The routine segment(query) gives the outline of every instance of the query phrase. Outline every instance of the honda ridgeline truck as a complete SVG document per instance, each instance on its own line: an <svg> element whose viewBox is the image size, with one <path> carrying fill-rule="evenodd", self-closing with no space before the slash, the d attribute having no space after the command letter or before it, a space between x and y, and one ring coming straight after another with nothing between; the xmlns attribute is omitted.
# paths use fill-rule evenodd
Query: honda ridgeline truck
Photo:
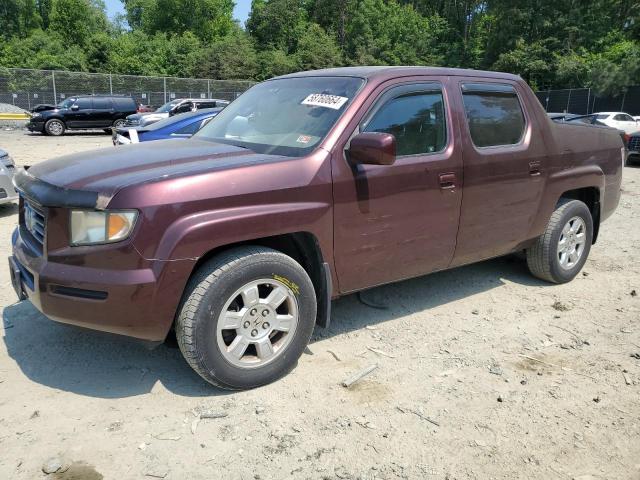
<svg viewBox="0 0 640 480"><path fill-rule="evenodd" d="M15 176L20 195L19 226L13 234L13 255L8 259L16 292L53 320L161 343L173 328L186 361L208 382L229 389L245 389L269 383L291 370L306 346L315 326L328 326L332 298L388 283L524 250L532 275L555 284L571 281L583 266L602 223L618 206L625 148L618 132L605 127L551 122L527 84L518 76L492 72L422 67L358 67L305 72L275 78L252 87L189 140L150 142L71 155L39 163Z"/></svg>

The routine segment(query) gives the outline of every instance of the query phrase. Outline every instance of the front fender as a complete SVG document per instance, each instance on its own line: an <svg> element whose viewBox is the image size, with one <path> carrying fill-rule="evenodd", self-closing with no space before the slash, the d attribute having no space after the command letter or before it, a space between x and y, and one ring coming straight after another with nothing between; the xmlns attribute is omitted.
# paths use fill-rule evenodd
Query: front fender
<svg viewBox="0 0 640 480"><path fill-rule="evenodd" d="M170 260L197 259L205 255L210 251L222 246L278 235L303 231L308 231L318 238L324 258L331 258L328 253L331 228L330 204L306 202L270 204L229 208L196 213L176 220L165 232L157 248L155 260Z"/></svg>

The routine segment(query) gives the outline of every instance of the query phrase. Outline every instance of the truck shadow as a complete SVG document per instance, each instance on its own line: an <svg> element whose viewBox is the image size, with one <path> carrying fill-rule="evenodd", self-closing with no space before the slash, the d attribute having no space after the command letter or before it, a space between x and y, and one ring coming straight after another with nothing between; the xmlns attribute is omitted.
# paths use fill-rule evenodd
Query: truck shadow
<svg viewBox="0 0 640 480"><path fill-rule="evenodd" d="M363 300L370 305L361 302L355 294L343 297L333 302L330 329L316 329L310 343L361 329L366 326L382 323L453 302L480 293L486 292L505 285L505 281L528 286L547 287L552 285L535 278L529 273L525 260L514 255L510 255L458 268L435 273L421 277L377 287L361 293Z"/></svg>
<svg viewBox="0 0 640 480"><path fill-rule="evenodd" d="M139 343L125 338L67 326L48 320L27 301L5 307L3 315L4 339L9 355L30 380L49 387L91 397L106 398L121 398L149 393L158 382L172 393L184 396L216 396L230 393L211 386L202 380L184 361L178 348L164 344L150 351ZM540 286L547 285L530 276L523 261L514 257L505 257L376 288L367 292L365 296L372 301L389 305L385 310L374 309L359 302L354 294L333 302L332 324L328 330L317 328L311 342L341 334L445 304L504 285L504 280L520 284Z"/></svg>

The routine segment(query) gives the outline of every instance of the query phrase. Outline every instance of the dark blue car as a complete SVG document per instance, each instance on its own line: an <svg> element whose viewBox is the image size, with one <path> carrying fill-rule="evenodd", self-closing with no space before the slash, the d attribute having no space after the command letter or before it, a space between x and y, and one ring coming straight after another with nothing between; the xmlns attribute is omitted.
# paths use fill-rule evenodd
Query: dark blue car
<svg viewBox="0 0 640 480"><path fill-rule="evenodd" d="M165 139L184 139L189 138L203 126L220 112L223 109L219 107L199 110L170 117L147 126L129 127L121 127L112 129L112 139L115 146L119 145Z"/></svg>

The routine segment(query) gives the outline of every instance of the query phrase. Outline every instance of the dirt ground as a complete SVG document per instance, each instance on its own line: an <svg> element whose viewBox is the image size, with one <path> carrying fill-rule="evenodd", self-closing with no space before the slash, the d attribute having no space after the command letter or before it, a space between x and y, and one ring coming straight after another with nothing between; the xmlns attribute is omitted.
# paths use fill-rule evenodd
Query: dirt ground
<svg viewBox="0 0 640 480"><path fill-rule="evenodd" d="M230 393L211 388L189 369L175 346L161 346L151 352L129 340L55 324L38 313L28 302L16 303L7 268L0 269L0 302L4 306L0 350L0 479L44 479L43 464L60 462L68 471L48 476L57 479L285 479L640 479L640 299L635 292L640 292L640 168L627 167L624 172L623 195L617 213L604 224L584 271L571 283L555 287L532 278L520 257L507 257L366 291L365 298L388 306L386 310L373 309L351 295L334 302L331 329L317 330L307 352L291 375L271 385L248 392ZM0 130L0 146L14 155L18 164L31 164L69 152L110 145L108 135L73 135L57 139ZM10 235L17 221L16 207L0 207L0 249L3 257L10 254ZM374 363L378 368L349 390L340 386L341 380ZM195 420L204 409L219 414L219 418Z"/></svg>

